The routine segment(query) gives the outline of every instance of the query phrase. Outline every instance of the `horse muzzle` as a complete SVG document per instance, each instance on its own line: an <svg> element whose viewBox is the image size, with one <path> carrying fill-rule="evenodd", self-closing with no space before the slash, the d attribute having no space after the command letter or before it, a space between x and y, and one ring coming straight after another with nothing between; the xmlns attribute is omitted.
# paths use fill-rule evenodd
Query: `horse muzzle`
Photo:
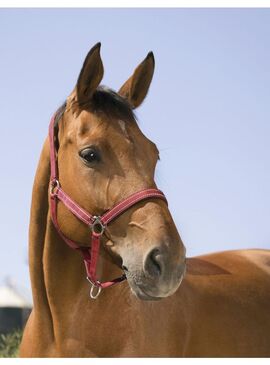
<svg viewBox="0 0 270 365"><path fill-rule="evenodd" d="M179 287L184 277L186 269L185 255L173 255L167 245L163 245L161 246L152 248L145 254L142 260L133 257L132 260L123 260L123 268L132 291L139 299L146 300L158 300L174 294ZM181 252L185 251L181 245ZM140 265L139 261L143 263Z"/></svg>

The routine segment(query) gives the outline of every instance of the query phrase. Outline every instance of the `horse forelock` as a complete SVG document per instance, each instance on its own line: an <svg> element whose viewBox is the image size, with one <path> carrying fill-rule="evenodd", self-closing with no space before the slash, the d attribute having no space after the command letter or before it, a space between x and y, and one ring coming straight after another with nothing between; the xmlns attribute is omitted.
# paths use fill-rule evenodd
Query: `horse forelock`
<svg viewBox="0 0 270 365"><path fill-rule="evenodd" d="M123 119L124 120L131 121L138 120L132 108L127 99L124 98L112 89L104 85L100 85L96 90L92 96L91 100L83 104L79 103L75 95L69 97L58 109L55 115L55 121L56 125L57 125L65 111L69 109L73 110L76 114L80 114L81 111L86 110L91 112L95 114L106 114L106 116Z"/></svg>

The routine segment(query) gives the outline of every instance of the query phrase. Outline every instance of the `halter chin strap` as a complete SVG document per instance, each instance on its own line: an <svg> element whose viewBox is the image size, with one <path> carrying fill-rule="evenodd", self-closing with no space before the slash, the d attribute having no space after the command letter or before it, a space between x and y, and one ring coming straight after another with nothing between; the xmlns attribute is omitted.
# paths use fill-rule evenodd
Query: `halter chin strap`
<svg viewBox="0 0 270 365"><path fill-rule="evenodd" d="M96 271L99 254L101 238L108 224L127 210L139 202L147 199L158 198L163 200L167 203L165 195L159 189L146 189L135 193L123 200L101 216L92 215L82 208L65 193L61 187L58 176L58 169L55 144L56 139L55 132L55 116L53 116L50 123L49 130L50 152L51 180L50 178L50 202L51 218L56 229L61 237L66 243L68 246L81 252L85 265L88 280L91 284L90 297L94 299L100 294L101 289L109 287L126 279L125 273L124 275L111 281L101 282L97 279ZM83 247L74 241L66 237L61 230L58 224L57 217L57 201L60 200L76 217L90 228L90 235L91 247Z"/></svg>

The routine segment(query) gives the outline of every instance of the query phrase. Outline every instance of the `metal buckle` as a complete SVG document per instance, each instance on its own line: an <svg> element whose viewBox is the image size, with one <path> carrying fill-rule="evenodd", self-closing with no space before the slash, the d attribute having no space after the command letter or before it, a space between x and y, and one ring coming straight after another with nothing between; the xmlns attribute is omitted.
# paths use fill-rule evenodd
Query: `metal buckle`
<svg viewBox="0 0 270 365"><path fill-rule="evenodd" d="M86 278L89 282L91 285L90 293L89 294L91 299L98 299L96 298L100 295L102 288L102 287L93 283L90 279L91 278L87 277ZM94 295L94 291L96 290L96 292Z"/></svg>
<svg viewBox="0 0 270 365"><path fill-rule="evenodd" d="M93 216L94 222L90 225L92 232L97 234L102 235L104 233L106 226L102 223L101 218L102 217L97 216Z"/></svg>
<svg viewBox="0 0 270 365"><path fill-rule="evenodd" d="M60 184L58 180L56 179L55 179L51 181L50 186L51 184L50 189L50 195L52 196L56 195L55 194L54 190L57 189L57 191L60 187Z"/></svg>

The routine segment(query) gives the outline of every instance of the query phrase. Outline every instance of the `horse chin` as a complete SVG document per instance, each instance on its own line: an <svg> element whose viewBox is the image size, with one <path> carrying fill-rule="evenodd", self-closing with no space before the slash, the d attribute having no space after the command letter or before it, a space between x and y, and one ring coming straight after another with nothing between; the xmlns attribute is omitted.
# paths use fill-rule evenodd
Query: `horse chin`
<svg viewBox="0 0 270 365"><path fill-rule="evenodd" d="M149 293L143 288L137 284L135 283L133 279L127 278L132 294L134 294L136 298L137 298L143 301L158 301L164 298L164 296L155 296Z"/></svg>
<svg viewBox="0 0 270 365"><path fill-rule="evenodd" d="M164 299L172 295L178 290L185 275L183 272L177 286L173 289L167 292L161 292L157 295L153 295L153 292L152 294L150 289L148 293L148 290L140 285L139 285L131 278L127 277L127 280L129 284L132 293L139 299L145 301L158 301L162 299Z"/></svg>
<svg viewBox="0 0 270 365"><path fill-rule="evenodd" d="M131 291L138 299L145 301L158 301L162 299L162 297L156 297L148 294L139 287L138 286L130 285Z"/></svg>

